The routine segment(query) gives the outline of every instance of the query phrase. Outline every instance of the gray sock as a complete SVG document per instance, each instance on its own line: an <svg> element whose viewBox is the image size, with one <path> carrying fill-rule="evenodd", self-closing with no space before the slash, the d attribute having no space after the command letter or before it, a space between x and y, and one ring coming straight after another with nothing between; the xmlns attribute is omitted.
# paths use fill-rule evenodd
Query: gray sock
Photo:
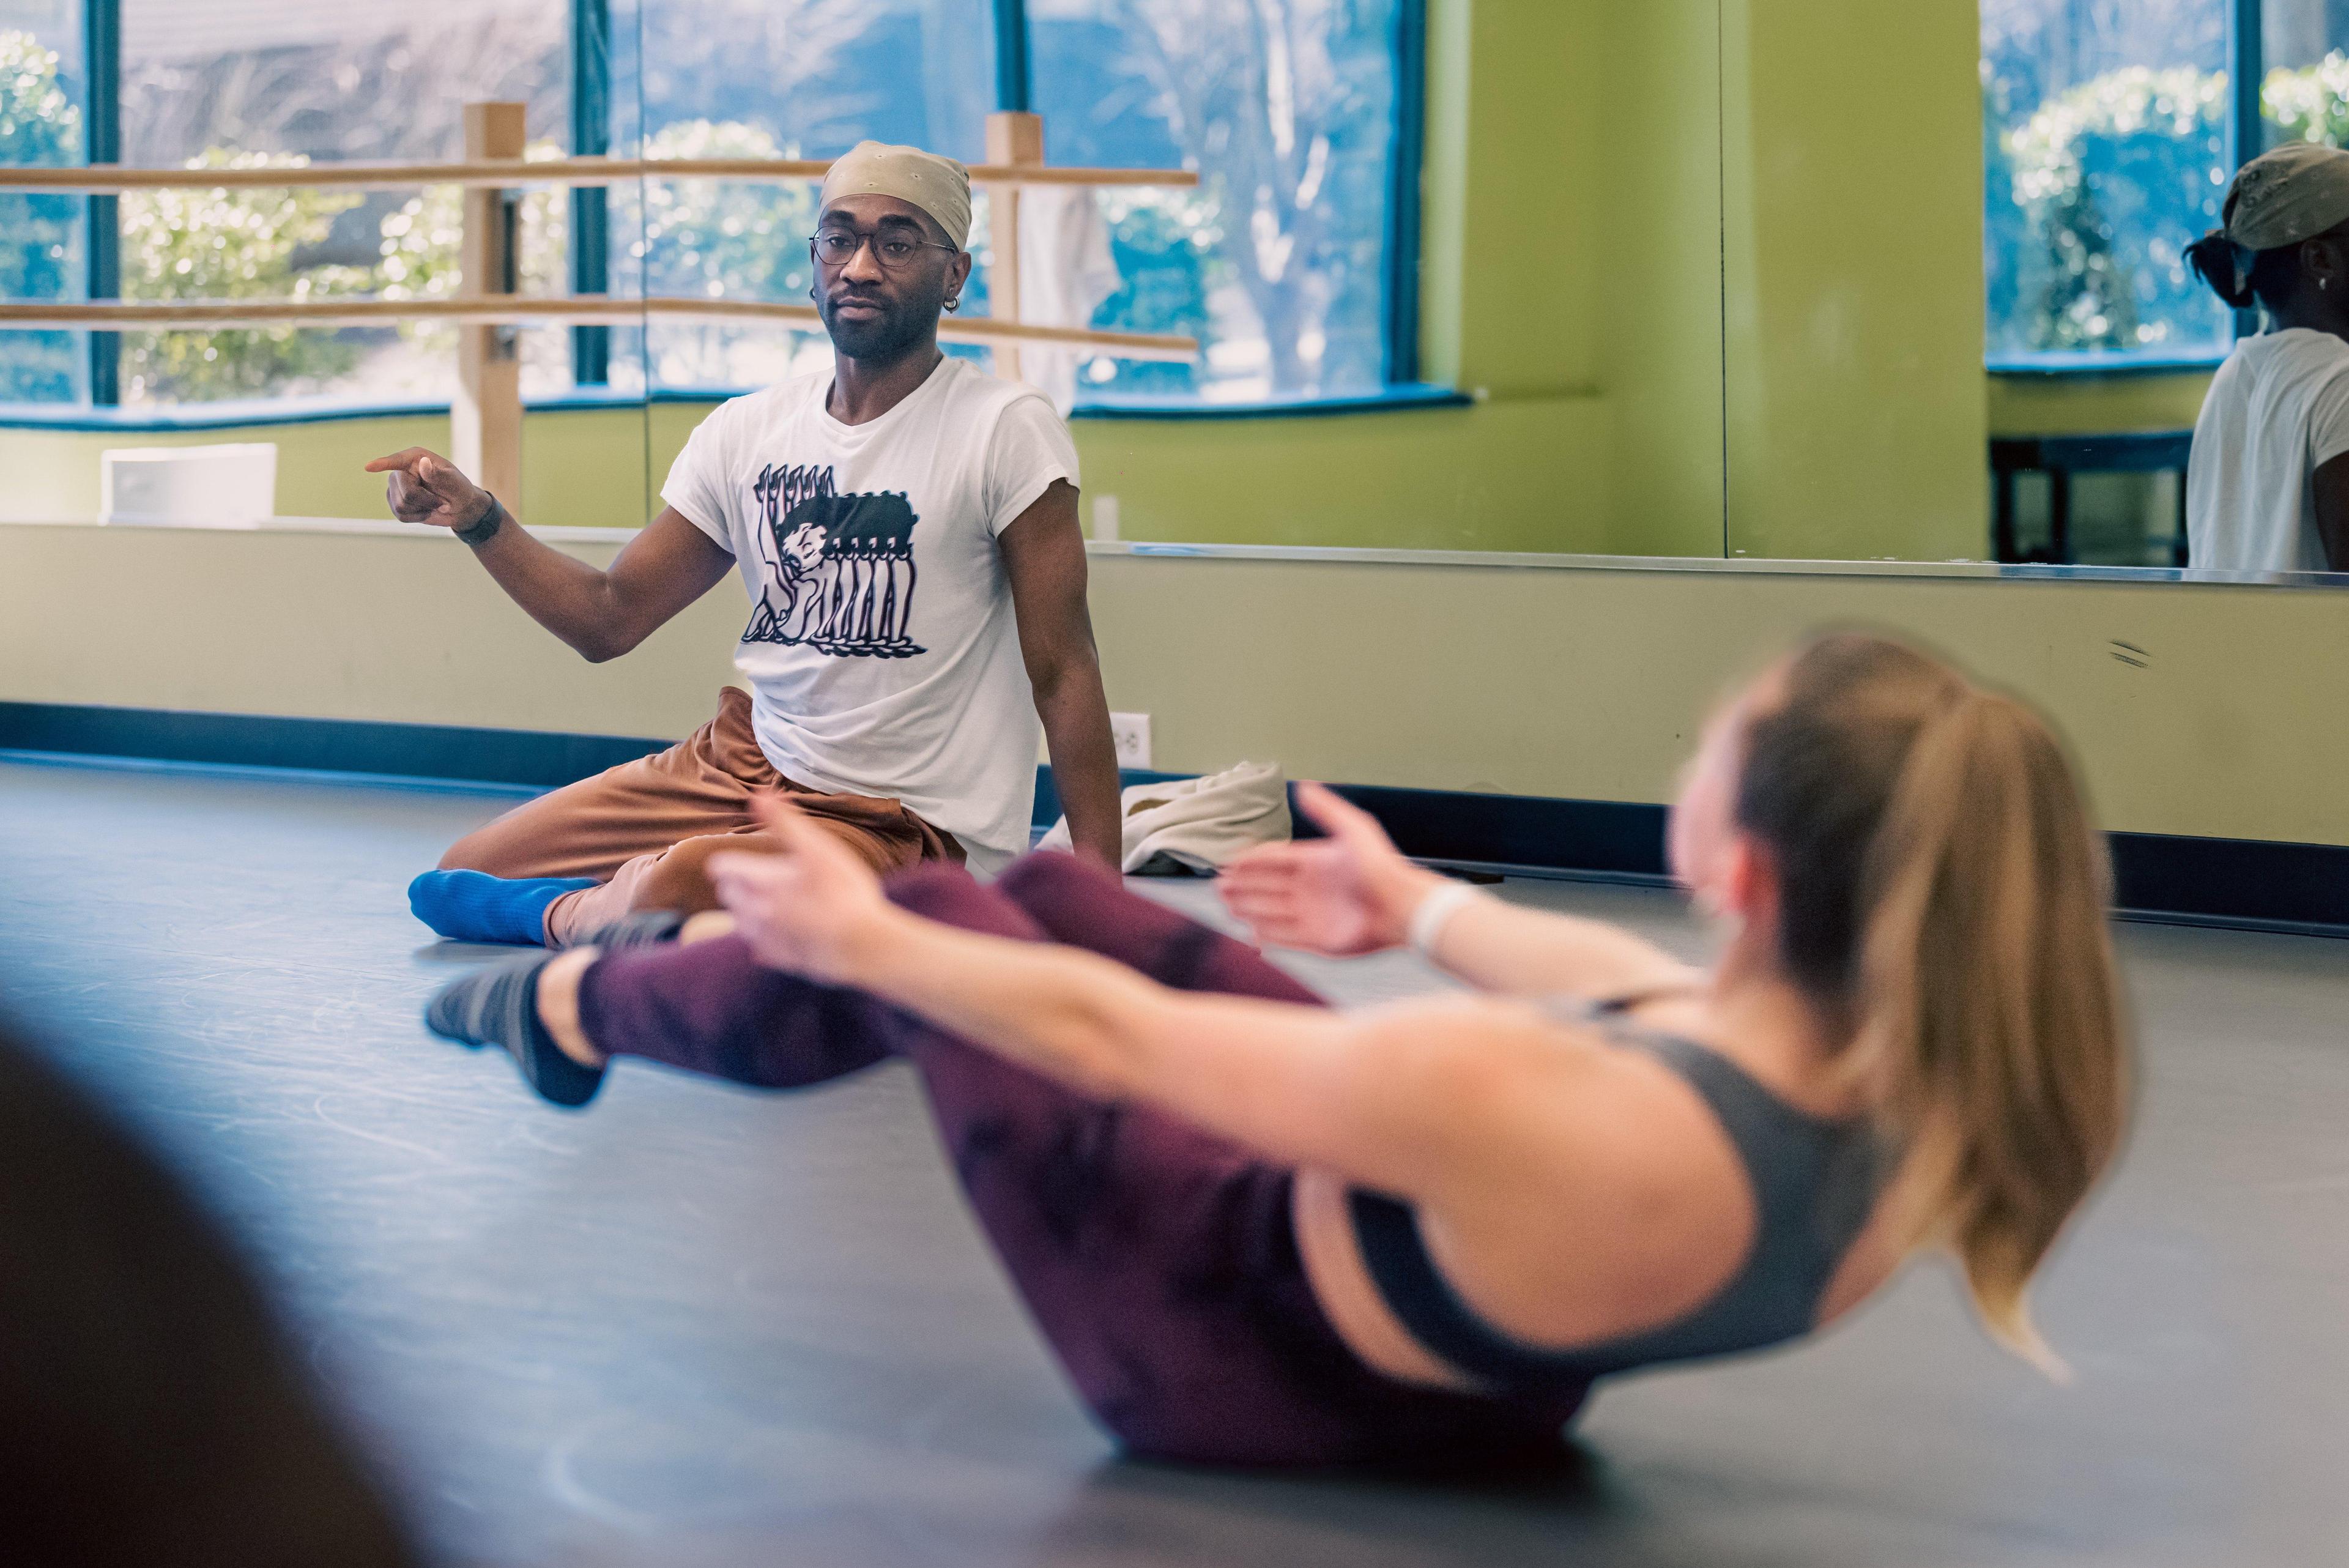
<svg viewBox="0 0 2349 1568"><path fill-rule="evenodd" d="M538 1019L535 1002L539 974L555 955L533 954L475 972L447 986L429 1002L425 1020L435 1033L472 1045L499 1044L512 1055L528 1083L547 1101L570 1109L585 1106L600 1089L605 1070L584 1066L561 1051Z"/></svg>

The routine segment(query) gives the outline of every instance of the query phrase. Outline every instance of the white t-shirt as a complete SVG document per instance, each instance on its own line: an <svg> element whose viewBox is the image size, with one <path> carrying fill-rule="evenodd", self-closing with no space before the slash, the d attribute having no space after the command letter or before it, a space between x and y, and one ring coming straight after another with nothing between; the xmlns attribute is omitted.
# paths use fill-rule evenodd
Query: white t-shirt
<svg viewBox="0 0 2349 1568"><path fill-rule="evenodd" d="M2349 453L2349 342L2329 334L2294 327L2241 340L2218 371L2197 423L2189 477L2189 532L2192 566L2254 572L2321 572L2329 569L2316 527L2313 476L2323 463Z"/></svg>
<svg viewBox="0 0 2349 1568"><path fill-rule="evenodd" d="M990 873L1029 846L1040 730L997 536L1058 481L1078 482L1078 459L1067 427L1041 392L948 357L919 389L874 421L850 427L825 410L833 373L821 370L721 404L694 431L665 484L664 500L735 556L755 607L735 662L753 689L755 734L767 758L786 778L818 790L895 799L963 844L974 869Z"/></svg>

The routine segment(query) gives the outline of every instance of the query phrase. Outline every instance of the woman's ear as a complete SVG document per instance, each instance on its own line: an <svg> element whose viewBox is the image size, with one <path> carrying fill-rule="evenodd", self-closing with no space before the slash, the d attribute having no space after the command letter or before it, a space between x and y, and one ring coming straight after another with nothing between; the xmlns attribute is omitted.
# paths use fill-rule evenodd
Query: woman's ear
<svg viewBox="0 0 2349 1568"><path fill-rule="evenodd" d="M1775 919L1777 901L1777 885L1772 860L1764 848L1749 834L1736 833L1722 856L1716 895L1721 913L1749 926L1766 924Z"/></svg>
<svg viewBox="0 0 2349 1568"><path fill-rule="evenodd" d="M1743 919L1749 882L1750 841L1744 834L1733 834L1713 841L1701 859L1681 869L1690 897L1699 912L1710 919Z"/></svg>

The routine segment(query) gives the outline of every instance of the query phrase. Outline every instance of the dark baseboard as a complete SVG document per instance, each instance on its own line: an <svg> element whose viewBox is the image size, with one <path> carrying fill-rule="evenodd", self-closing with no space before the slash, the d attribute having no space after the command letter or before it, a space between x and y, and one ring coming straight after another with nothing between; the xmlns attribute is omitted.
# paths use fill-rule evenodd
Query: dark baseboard
<svg viewBox="0 0 2349 1568"><path fill-rule="evenodd" d="M2349 846L2118 833L2110 835L2119 909L2135 917L2179 922L2349 937Z"/></svg>
<svg viewBox="0 0 2349 1568"><path fill-rule="evenodd" d="M1666 881L1665 808L1659 805L1340 784L1337 792L1378 818L1396 843L1415 857L1462 865L1639 880ZM1299 836L1312 832L1299 815Z"/></svg>
<svg viewBox="0 0 2349 1568"><path fill-rule="evenodd" d="M664 749L670 742L430 725L0 701L0 749L150 760L393 775L458 782L557 786Z"/></svg>
<svg viewBox="0 0 2349 1568"><path fill-rule="evenodd" d="M1340 792L1380 818L1398 843L1419 857L1477 868L1658 883L1669 881L1665 853L1666 809L1660 805L1345 786ZM2116 909L2125 917L2153 921L2349 937L2349 846L2116 833L2108 836L2115 877Z"/></svg>
<svg viewBox="0 0 2349 1568"><path fill-rule="evenodd" d="M0 702L0 751L371 774L467 784L554 787L664 748L660 740L88 706ZM1405 851L1424 859L1495 871L1635 883L1665 882L1665 810L1661 805L1341 785L1340 793L1377 816ZM2349 846L2122 834L2110 836L2119 909L2132 919L2349 937ZM1061 814L1049 771L1040 769L1035 822L1047 826ZM1179 775L1129 772L1128 784ZM1299 816L1300 837L1313 833Z"/></svg>

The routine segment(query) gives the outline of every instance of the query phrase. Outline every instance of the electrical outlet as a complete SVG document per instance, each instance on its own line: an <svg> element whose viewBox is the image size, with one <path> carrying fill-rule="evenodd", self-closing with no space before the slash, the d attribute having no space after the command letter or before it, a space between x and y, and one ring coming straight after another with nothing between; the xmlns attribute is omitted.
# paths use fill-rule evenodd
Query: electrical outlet
<svg viewBox="0 0 2349 1568"><path fill-rule="evenodd" d="M1148 714L1119 713L1112 712L1111 720L1118 765L1123 770L1150 770L1153 765L1151 720Z"/></svg>

